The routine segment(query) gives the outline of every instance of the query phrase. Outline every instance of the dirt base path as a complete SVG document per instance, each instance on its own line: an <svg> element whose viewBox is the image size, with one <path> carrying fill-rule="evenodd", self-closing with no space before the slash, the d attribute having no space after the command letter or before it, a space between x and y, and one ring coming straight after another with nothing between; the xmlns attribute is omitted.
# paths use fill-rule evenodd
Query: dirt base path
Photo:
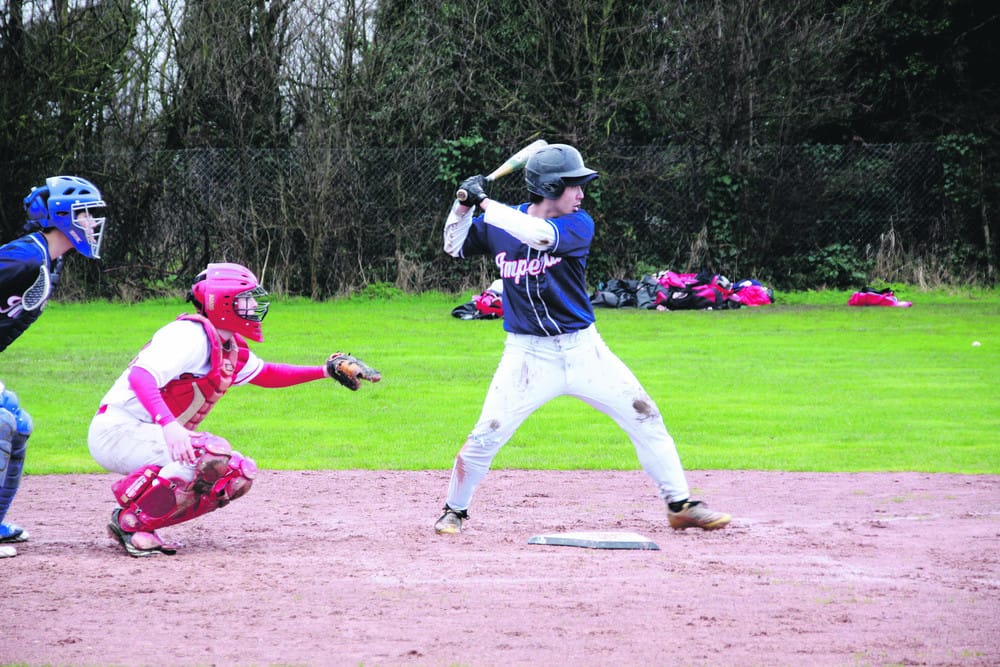
<svg viewBox="0 0 1000 667"><path fill-rule="evenodd" d="M112 503L107 475L27 476L8 517L33 532L16 558L2 559L0 662L39 665L420 665L424 666L591 665L797 665L1000 665L1000 477L915 474L799 474L741 471L691 471L688 476L697 496L735 516L729 530L672 532L647 478L640 472L555 472L495 470L479 489L465 534L439 538L433 532L448 472L262 472L250 494L218 512L162 532L186 545L176 557L129 558L104 533ZM526 544L531 535L590 530L638 532L658 543L660 551L594 549Z"/></svg>

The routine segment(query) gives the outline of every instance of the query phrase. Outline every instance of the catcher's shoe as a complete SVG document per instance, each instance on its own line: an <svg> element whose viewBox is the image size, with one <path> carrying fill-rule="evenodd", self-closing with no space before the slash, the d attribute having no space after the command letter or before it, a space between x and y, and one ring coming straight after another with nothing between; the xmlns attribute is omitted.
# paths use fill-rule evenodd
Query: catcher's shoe
<svg viewBox="0 0 1000 667"><path fill-rule="evenodd" d="M125 531L121 526L119 520L120 508L116 508L113 512L108 527L108 534L118 541L128 555L135 557L146 557L161 554L172 555L176 553L176 545L165 544L155 532L148 532L144 531L134 532Z"/></svg>
<svg viewBox="0 0 1000 667"><path fill-rule="evenodd" d="M16 548L12 546L5 546L0 546L0 559L14 557L18 554Z"/></svg>
<svg viewBox="0 0 1000 667"><path fill-rule="evenodd" d="M435 523L435 531L439 534L456 534L462 531L463 520L468 518L467 510L456 510L451 508L446 504L444 507L444 512L440 518Z"/></svg>
<svg viewBox="0 0 1000 667"><path fill-rule="evenodd" d="M0 543L6 543L23 542L29 540L29 533L21 527L15 524L0 523Z"/></svg>
<svg viewBox="0 0 1000 667"><path fill-rule="evenodd" d="M722 529L730 523L731 519L729 514L713 511L700 501L685 501L680 509L675 511L668 506L668 518L670 526L675 530L679 530L694 527L710 530Z"/></svg>

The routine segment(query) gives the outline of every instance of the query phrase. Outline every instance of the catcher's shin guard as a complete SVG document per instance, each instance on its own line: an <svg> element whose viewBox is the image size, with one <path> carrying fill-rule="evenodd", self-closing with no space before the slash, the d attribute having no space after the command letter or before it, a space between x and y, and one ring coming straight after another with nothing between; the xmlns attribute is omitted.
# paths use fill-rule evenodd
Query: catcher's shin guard
<svg viewBox="0 0 1000 667"><path fill-rule="evenodd" d="M248 492L257 471L256 462L233 450L225 439L207 433L199 434L194 444L198 455L195 480L189 482L174 478L164 478L159 475L161 468L157 466L145 466L114 484L113 489L118 503L123 508L119 515L119 522L122 529L130 532L151 531L190 520L224 506Z"/></svg>
<svg viewBox="0 0 1000 667"><path fill-rule="evenodd" d="M0 523L2 523L19 487L23 471L27 441L32 429L32 421L30 415L19 407L16 396L8 390L4 390L0 399Z"/></svg>

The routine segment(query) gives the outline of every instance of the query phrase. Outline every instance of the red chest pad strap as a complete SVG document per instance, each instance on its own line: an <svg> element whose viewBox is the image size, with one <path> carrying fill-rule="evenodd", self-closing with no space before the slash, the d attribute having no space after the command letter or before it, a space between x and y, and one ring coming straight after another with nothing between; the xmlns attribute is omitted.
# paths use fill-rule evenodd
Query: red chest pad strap
<svg viewBox="0 0 1000 667"><path fill-rule="evenodd" d="M170 382L160 390L166 403L179 422L189 429L195 429L231 385L240 369L245 365L249 357L249 350L244 339L236 334L225 347L217 330L207 319L199 315L185 314L177 318L198 322L203 326L210 345L210 371L201 377L186 374Z"/></svg>

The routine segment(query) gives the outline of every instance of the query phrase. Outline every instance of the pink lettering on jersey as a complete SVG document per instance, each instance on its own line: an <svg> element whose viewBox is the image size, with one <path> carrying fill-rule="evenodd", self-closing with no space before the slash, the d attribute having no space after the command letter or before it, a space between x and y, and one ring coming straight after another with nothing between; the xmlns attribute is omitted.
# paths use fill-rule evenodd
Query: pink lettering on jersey
<svg viewBox="0 0 1000 667"><path fill-rule="evenodd" d="M562 258L543 254L539 257L531 259L520 259L508 261L506 251L496 254L495 261L499 269L501 278L513 278L515 284L519 284L521 277L528 275L535 276L542 274L549 268L561 262Z"/></svg>
<svg viewBox="0 0 1000 667"><path fill-rule="evenodd" d="M13 295L8 298L7 308L0 308L0 314L6 314L11 319L15 319L20 316L23 310L22 301L22 297L19 295Z"/></svg>

